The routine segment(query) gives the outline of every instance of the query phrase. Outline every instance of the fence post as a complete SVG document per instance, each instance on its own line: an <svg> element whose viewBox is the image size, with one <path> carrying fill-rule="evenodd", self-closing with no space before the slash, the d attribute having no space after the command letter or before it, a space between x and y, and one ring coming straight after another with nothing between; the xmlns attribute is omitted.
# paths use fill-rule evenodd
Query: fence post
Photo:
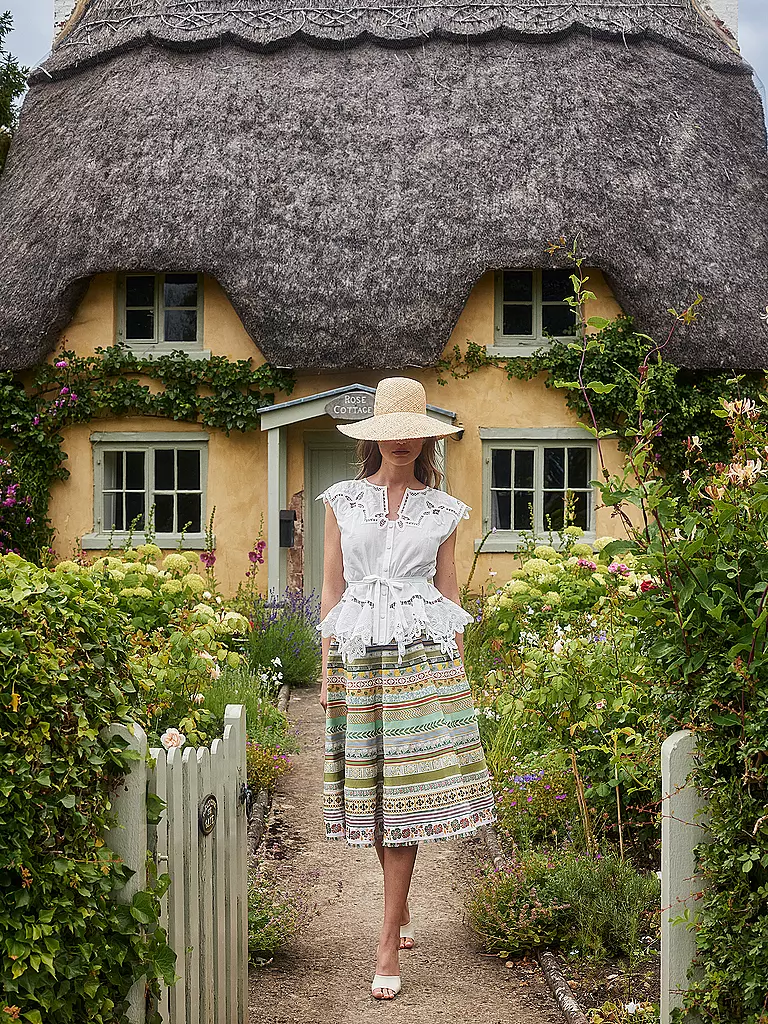
<svg viewBox="0 0 768 1024"><path fill-rule="evenodd" d="M229 728L230 749L233 767L236 772L234 834L231 841L234 841L234 871L233 904L235 940L233 952L236 967L237 987L237 1024L245 1024L248 1017L248 917L247 896L248 874L248 827L245 804L240 800L241 786L247 784L246 743L246 709L244 705L227 704L225 711L225 736Z"/></svg>
<svg viewBox="0 0 768 1024"><path fill-rule="evenodd" d="M672 1009L682 1006L682 997L688 986L687 976L696 951L696 933L685 922L694 921L697 915L695 904L703 886L702 878L697 874L694 848L708 837L706 803L694 785L689 782L689 776L694 764L693 757L696 747L696 736L688 730L680 730L669 736L662 745L662 802L661 983L661 1024L670 1024ZM686 921L671 923L685 913Z"/></svg>
<svg viewBox="0 0 768 1024"><path fill-rule="evenodd" d="M147 887L146 864L148 838L146 801L147 771L146 757L147 749L147 736L138 723L133 723L133 734L121 724L111 725L102 730L102 737L107 740L116 735L127 741L128 747L138 752L140 759L131 763L131 767L124 780L112 797L112 807L119 823L108 830L104 837L105 843L134 873L122 888L114 892L114 900L128 905L136 893ZM133 984L128 994L127 1018L132 1024L145 1024L145 982L143 978Z"/></svg>

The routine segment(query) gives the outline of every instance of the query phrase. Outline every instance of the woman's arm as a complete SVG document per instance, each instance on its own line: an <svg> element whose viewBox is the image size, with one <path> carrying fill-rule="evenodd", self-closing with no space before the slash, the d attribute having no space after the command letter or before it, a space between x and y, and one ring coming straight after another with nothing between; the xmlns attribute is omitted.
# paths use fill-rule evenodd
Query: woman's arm
<svg viewBox="0 0 768 1024"><path fill-rule="evenodd" d="M343 575L343 565L340 532L336 518L330 506L327 503L324 534L324 564L320 614L323 619L339 601L344 593L346 584ZM327 703L327 663L331 637L325 635L322 639L322 680L320 702L325 710Z"/></svg>
<svg viewBox="0 0 768 1024"><path fill-rule="evenodd" d="M434 577L434 585L445 597L457 604L461 604L455 568L455 551L456 529L439 545L436 563L436 569ZM464 643L463 633L456 631L455 636L458 649L463 663L464 657Z"/></svg>

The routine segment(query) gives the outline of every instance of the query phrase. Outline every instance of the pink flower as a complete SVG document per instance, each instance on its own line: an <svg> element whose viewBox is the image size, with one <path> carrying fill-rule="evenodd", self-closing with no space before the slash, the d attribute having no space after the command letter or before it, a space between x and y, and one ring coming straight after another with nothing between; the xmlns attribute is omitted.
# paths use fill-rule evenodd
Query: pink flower
<svg viewBox="0 0 768 1024"><path fill-rule="evenodd" d="M63 359L56 362L55 366L59 368L65 368L69 365L67 360Z"/></svg>

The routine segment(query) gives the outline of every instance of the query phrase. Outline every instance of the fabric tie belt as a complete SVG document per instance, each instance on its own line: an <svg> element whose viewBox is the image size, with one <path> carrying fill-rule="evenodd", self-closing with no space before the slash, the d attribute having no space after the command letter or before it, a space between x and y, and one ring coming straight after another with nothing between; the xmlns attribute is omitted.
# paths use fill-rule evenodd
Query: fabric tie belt
<svg viewBox="0 0 768 1024"><path fill-rule="evenodd" d="M380 632L387 609L382 610L382 587L387 586L394 599L394 610L396 622L396 631L399 625L401 631L407 632L407 626L400 596L406 585L411 584L429 583L431 578L424 576L389 577L373 574L369 574L358 580L348 581L348 586L373 585L374 629ZM386 642L392 638L388 637L378 642Z"/></svg>

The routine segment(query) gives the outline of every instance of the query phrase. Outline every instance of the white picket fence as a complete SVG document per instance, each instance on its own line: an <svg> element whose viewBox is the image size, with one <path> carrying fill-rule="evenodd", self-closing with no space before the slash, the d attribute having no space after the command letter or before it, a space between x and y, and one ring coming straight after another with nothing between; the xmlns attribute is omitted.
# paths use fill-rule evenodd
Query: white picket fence
<svg viewBox="0 0 768 1024"><path fill-rule="evenodd" d="M180 978L173 987L163 987L158 1009L165 1024L245 1024L247 1019L248 985L246 761L245 708L241 705L227 705L223 738L214 740L209 747L173 749L151 748L153 766L142 757L128 777L116 801L116 813L122 826L109 831L106 842L138 873L119 898L129 899L141 887L147 848L152 852L160 874L168 872L172 883L161 904L161 923L177 956L176 973ZM159 824L147 827L147 792L157 794L167 805ZM145 1024L144 985L135 986L131 994L131 1023ZM133 736L122 726L111 727L142 754L146 754L146 737L141 727L135 724Z"/></svg>

